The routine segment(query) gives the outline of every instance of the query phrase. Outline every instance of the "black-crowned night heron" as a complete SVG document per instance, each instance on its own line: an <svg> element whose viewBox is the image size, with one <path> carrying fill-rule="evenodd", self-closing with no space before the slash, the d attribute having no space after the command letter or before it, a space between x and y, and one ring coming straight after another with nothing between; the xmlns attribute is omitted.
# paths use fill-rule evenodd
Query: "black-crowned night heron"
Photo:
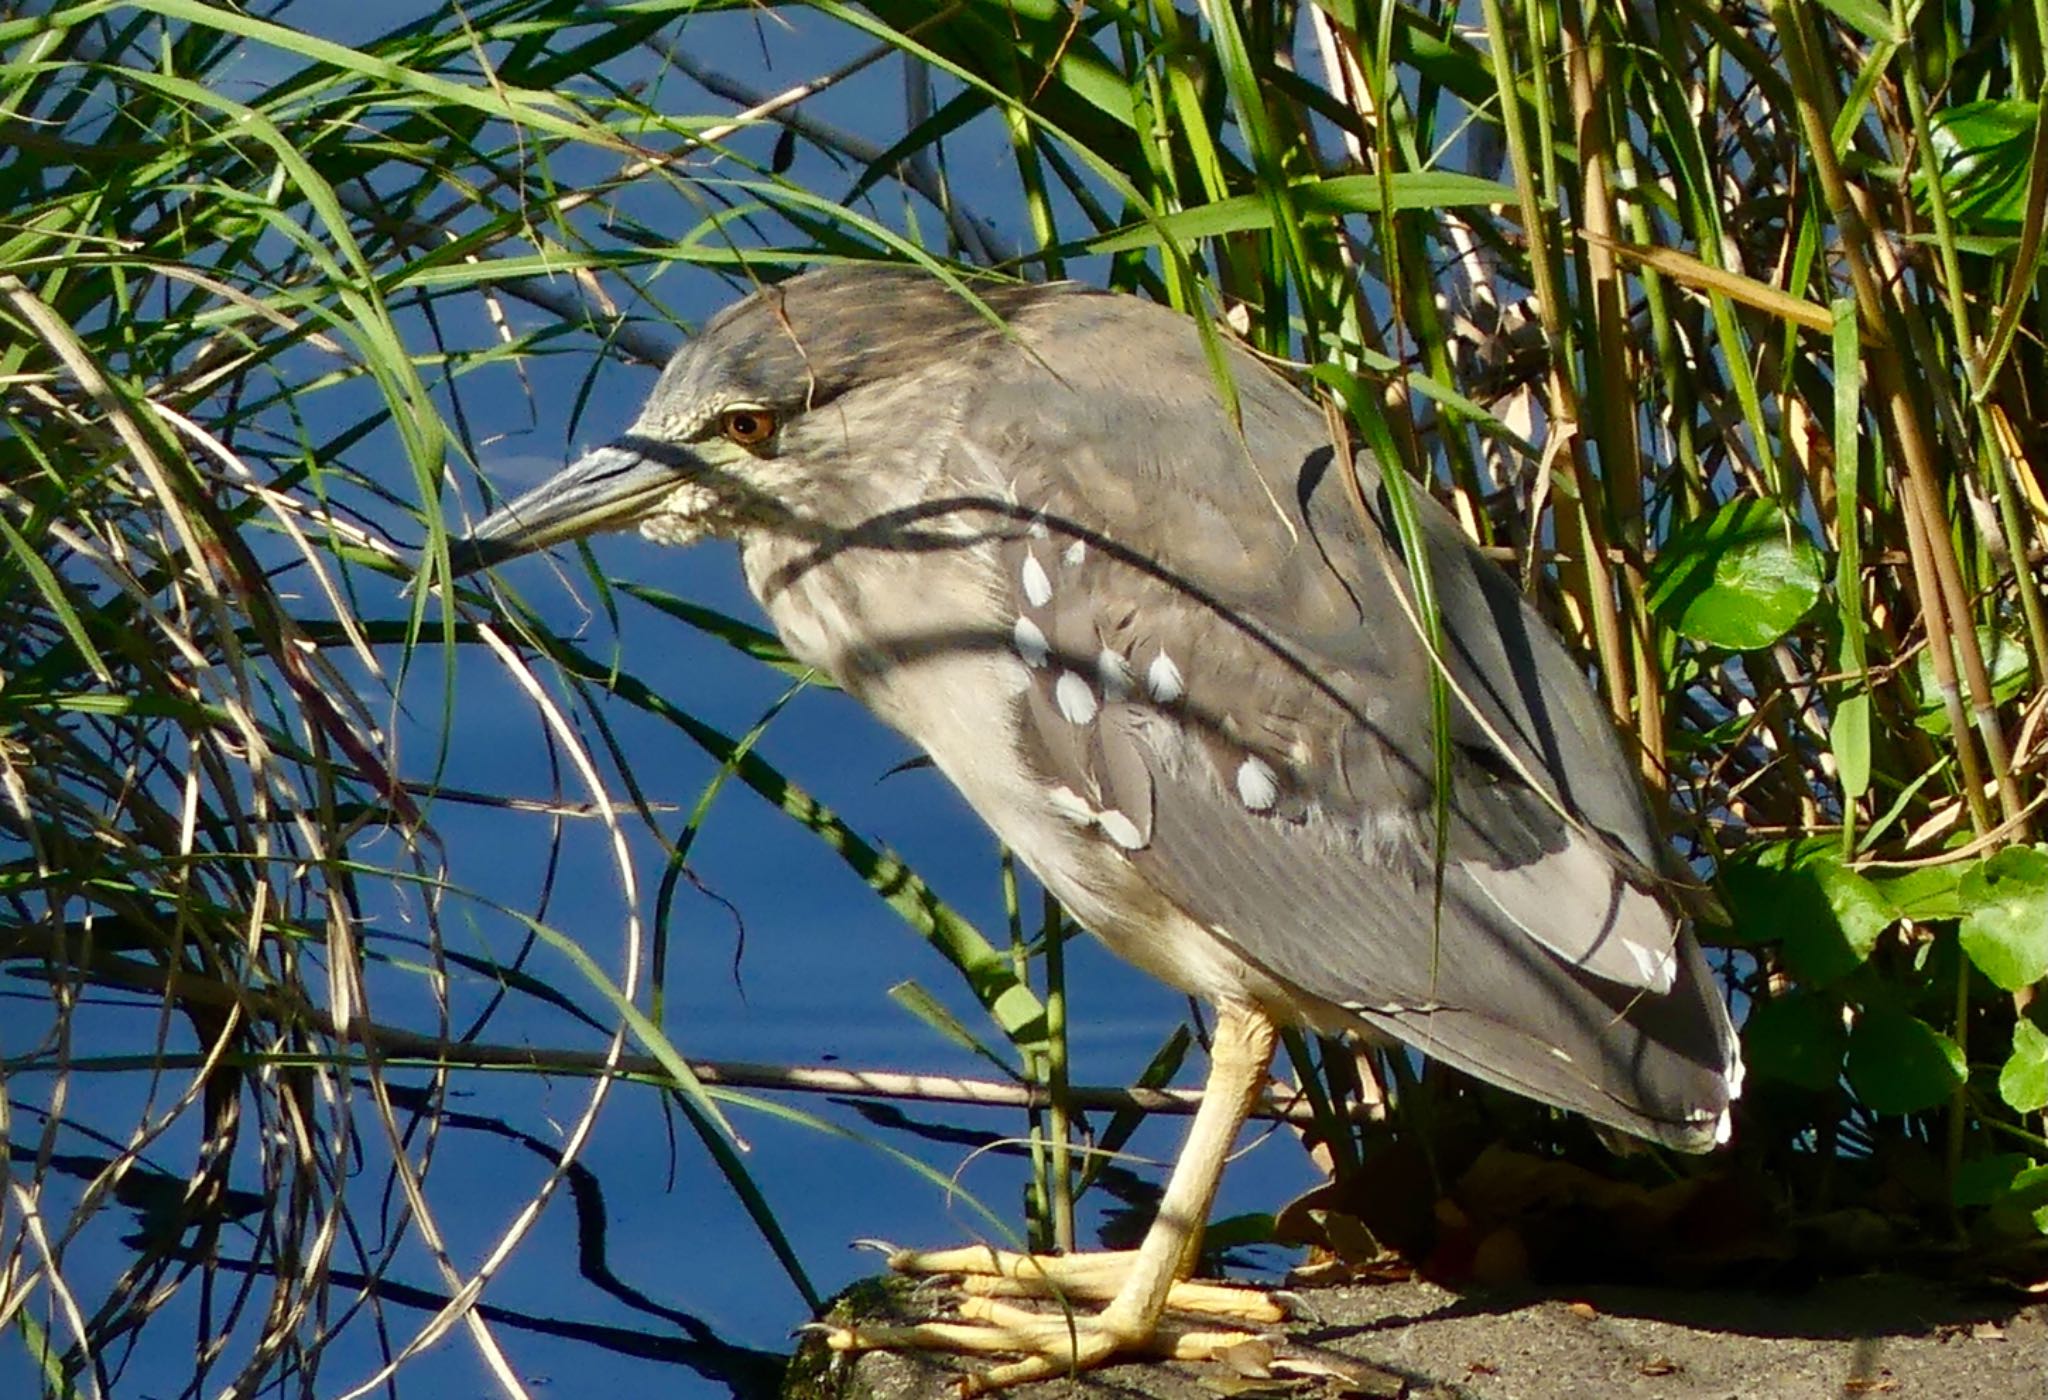
<svg viewBox="0 0 2048 1400"><path fill-rule="evenodd" d="M1163 1345L1162 1314L1191 1263L1225 1158L1263 1079L1278 1022L1394 1037L1468 1073L1643 1137L1695 1152L1724 1139L1741 1069L1729 1016L1693 937L1658 894L1659 836L1633 771L1581 670L1512 585L1430 500L1417 495L1447 648L1449 817L1439 841L1430 656L1376 462L1336 460L1324 413L1250 353L1225 350L1221 377L1192 322L1162 307L1070 286L975 286L980 305L922 273L850 268L816 272L758 292L720 315L668 365L633 428L483 521L459 552L463 570L598 530L633 526L659 540L736 539L747 581L789 647L918 745L1043 884L1115 952L1218 1009L1206 1094L1143 1246L1130 1254L1032 1262L979 1250L909 1258L909 1266L1043 1275L1059 1296L1109 1298L1102 1313L1076 1321L983 1302L980 1321L836 1337L838 1345L934 1346L1024 1355L983 1380L1005 1384Z"/></svg>

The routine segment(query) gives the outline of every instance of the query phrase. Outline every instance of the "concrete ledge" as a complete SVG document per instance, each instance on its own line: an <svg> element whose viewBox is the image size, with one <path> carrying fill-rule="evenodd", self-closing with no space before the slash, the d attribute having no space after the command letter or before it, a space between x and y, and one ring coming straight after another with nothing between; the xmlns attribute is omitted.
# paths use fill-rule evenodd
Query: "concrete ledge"
<svg viewBox="0 0 2048 1400"><path fill-rule="evenodd" d="M1260 1374L1255 1354L1239 1365L1127 1364L1011 1392L1020 1400L1207 1400L1223 1397L1402 1397L1406 1400L1797 1400L1868 1395L1914 1400L2048 1400L2048 1303L1895 1275L1833 1281L1796 1293L1592 1287L1564 1296L1458 1295L1419 1281L1300 1292L1303 1316L1273 1338L1279 1355L1304 1357L1311 1375ZM951 1400L962 1367L945 1358L872 1355L831 1365L812 1343L791 1370L790 1400ZM843 1303L868 1319L927 1317L944 1296L879 1279L850 1291Z"/></svg>

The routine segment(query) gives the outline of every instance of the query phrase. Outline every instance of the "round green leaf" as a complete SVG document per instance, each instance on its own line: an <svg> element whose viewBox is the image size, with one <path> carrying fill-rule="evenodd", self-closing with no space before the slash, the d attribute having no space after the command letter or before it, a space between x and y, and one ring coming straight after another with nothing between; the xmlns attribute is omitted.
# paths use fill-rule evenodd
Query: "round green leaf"
<svg viewBox="0 0 2048 1400"><path fill-rule="evenodd" d="M2037 1240L2043 1234L2048 1234L2048 1166L2034 1164L2029 1158L2014 1153L1964 1164L1957 1177L1956 1204L1988 1206L1979 1228L2015 1239Z"/></svg>
<svg viewBox="0 0 2048 1400"><path fill-rule="evenodd" d="M1898 1114L1927 1110L1944 1104L1964 1078L1967 1070L1961 1049L1948 1037L1909 1013L1875 1008L1861 1013L1850 1035L1846 1071L1851 1085L1863 1103L1876 1112Z"/></svg>
<svg viewBox="0 0 2048 1400"><path fill-rule="evenodd" d="M1791 929L1785 945L1788 964L1796 974L1818 981L1845 974L1868 959L1879 937L1897 918L1893 907L1867 878L1830 859L1815 861L1793 873L1810 875L1825 906L1825 916Z"/></svg>
<svg viewBox="0 0 2048 1400"><path fill-rule="evenodd" d="M1960 928L1960 943L1974 965L2001 990L2018 991L2048 976L2048 851L2038 847L2007 847L1966 873L1959 888L1964 908Z"/></svg>
<svg viewBox="0 0 2048 1400"><path fill-rule="evenodd" d="M1744 1062L1761 1077L1787 1082L1809 1090L1823 1091L1835 1085L1841 1075L1848 1038L1840 1005L1834 998L1795 991L1786 996L1756 1004L1743 1029Z"/></svg>
<svg viewBox="0 0 2048 1400"><path fill-rule="evenodd" d="M1819 597L1823 561L1814 546L1775 504L1751 498L1728 502L1711 518L1688 525L1661 551L1651 577L1650 604L1662 620L1689 639L1732 650L1754 650L1775 642L1795 625Z"/></svg>
<svg viewBox="0 0 2048 1400"><path fill-rule="evenodd" d="M1745 943L1777 942L1782 946L1786 968L1806 986L1824 986L1854 971L1867 960L1880 935L1898 917L1894 905L1870 879L1844 866L1833 843L1760 851L1756 859L1732 862L1722 871L1736 921L1736 936Z"/></svg>
<svg viewBox="0 0 2048 1400"><path fill-rule="evenodd" d="M1974 866L1972 861L1954 861L1939 865L1911 869L1896 875L1872 877L1872 883L1900 916L1924 923L1960 918L1966 909L1961 891L1962 881Z"/></svg>
<svg viewBox="0 0 2048 1400"><path fill-rule="evenodd" d="M2020 1113L2032 1113L2048 1108L2048 1034L2022 1016L2015 1025L2012 1052L1999 1077L1999 1094L2009 1106Z"/></svg>
<svg viewBox="0 0 2048 1400"><path fill-rule="evenodd" d="M1958 1207L1972 1207L1989 1205L2012 1192L2015 1182L2035 1164L2025 1153L2005 1153L1967 1160L1959 1165L1952 1187L1952 1200Z"/></svg>

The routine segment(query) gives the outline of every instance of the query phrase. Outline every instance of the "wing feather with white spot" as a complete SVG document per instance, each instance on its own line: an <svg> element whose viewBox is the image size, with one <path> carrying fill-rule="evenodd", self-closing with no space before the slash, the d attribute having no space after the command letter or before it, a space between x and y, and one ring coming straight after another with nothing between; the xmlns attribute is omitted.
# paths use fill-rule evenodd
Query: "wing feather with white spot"
<svg viewBox="0 0 2048 1400"><path fill-rule="evenodd" d="M1393 595L1409 586L1367 462L1362 475L1374 509L1362 517L1308 407L1261 368L1236 355L1242 436L1219 411L1203 416L1147 387L1210 374L1189 331L1163 312L1156 343L1093 342L1076 298L1051 303L1057 323L1020 321L970 400L965 432L1011 473L1003 484L1032 522L1009 533L998 550L1031 683L1023 701L1029 761L1155 888L1275 978L1477 1074L1634 1130L1695 1147L1715 1132L1732 1092L1736 1053L1725 1010L1694 942L1658 900L1652 871L1659 839L1618 744L1578 668L1506 581L1428 505L1432 561L1451 643L1453 781L1438 903L1427 657ZM1030 355L1034 333L1058 348L1056 378Z"/></svg>

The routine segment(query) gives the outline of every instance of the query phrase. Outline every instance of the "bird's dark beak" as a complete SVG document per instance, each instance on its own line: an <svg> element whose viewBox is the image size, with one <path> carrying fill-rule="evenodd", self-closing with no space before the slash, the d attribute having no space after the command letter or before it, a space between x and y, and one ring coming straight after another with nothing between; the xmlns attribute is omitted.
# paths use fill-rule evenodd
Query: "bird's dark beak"
<svg viewBox="0 0 2048 1400"><path fill-rule="evenodd" d="M693 454L670 444L630 437L586 454L552 478L501 507L482 520L467 537L451 542L452 572L457 578L566 540L631 525L703 467Z"/></svg>

